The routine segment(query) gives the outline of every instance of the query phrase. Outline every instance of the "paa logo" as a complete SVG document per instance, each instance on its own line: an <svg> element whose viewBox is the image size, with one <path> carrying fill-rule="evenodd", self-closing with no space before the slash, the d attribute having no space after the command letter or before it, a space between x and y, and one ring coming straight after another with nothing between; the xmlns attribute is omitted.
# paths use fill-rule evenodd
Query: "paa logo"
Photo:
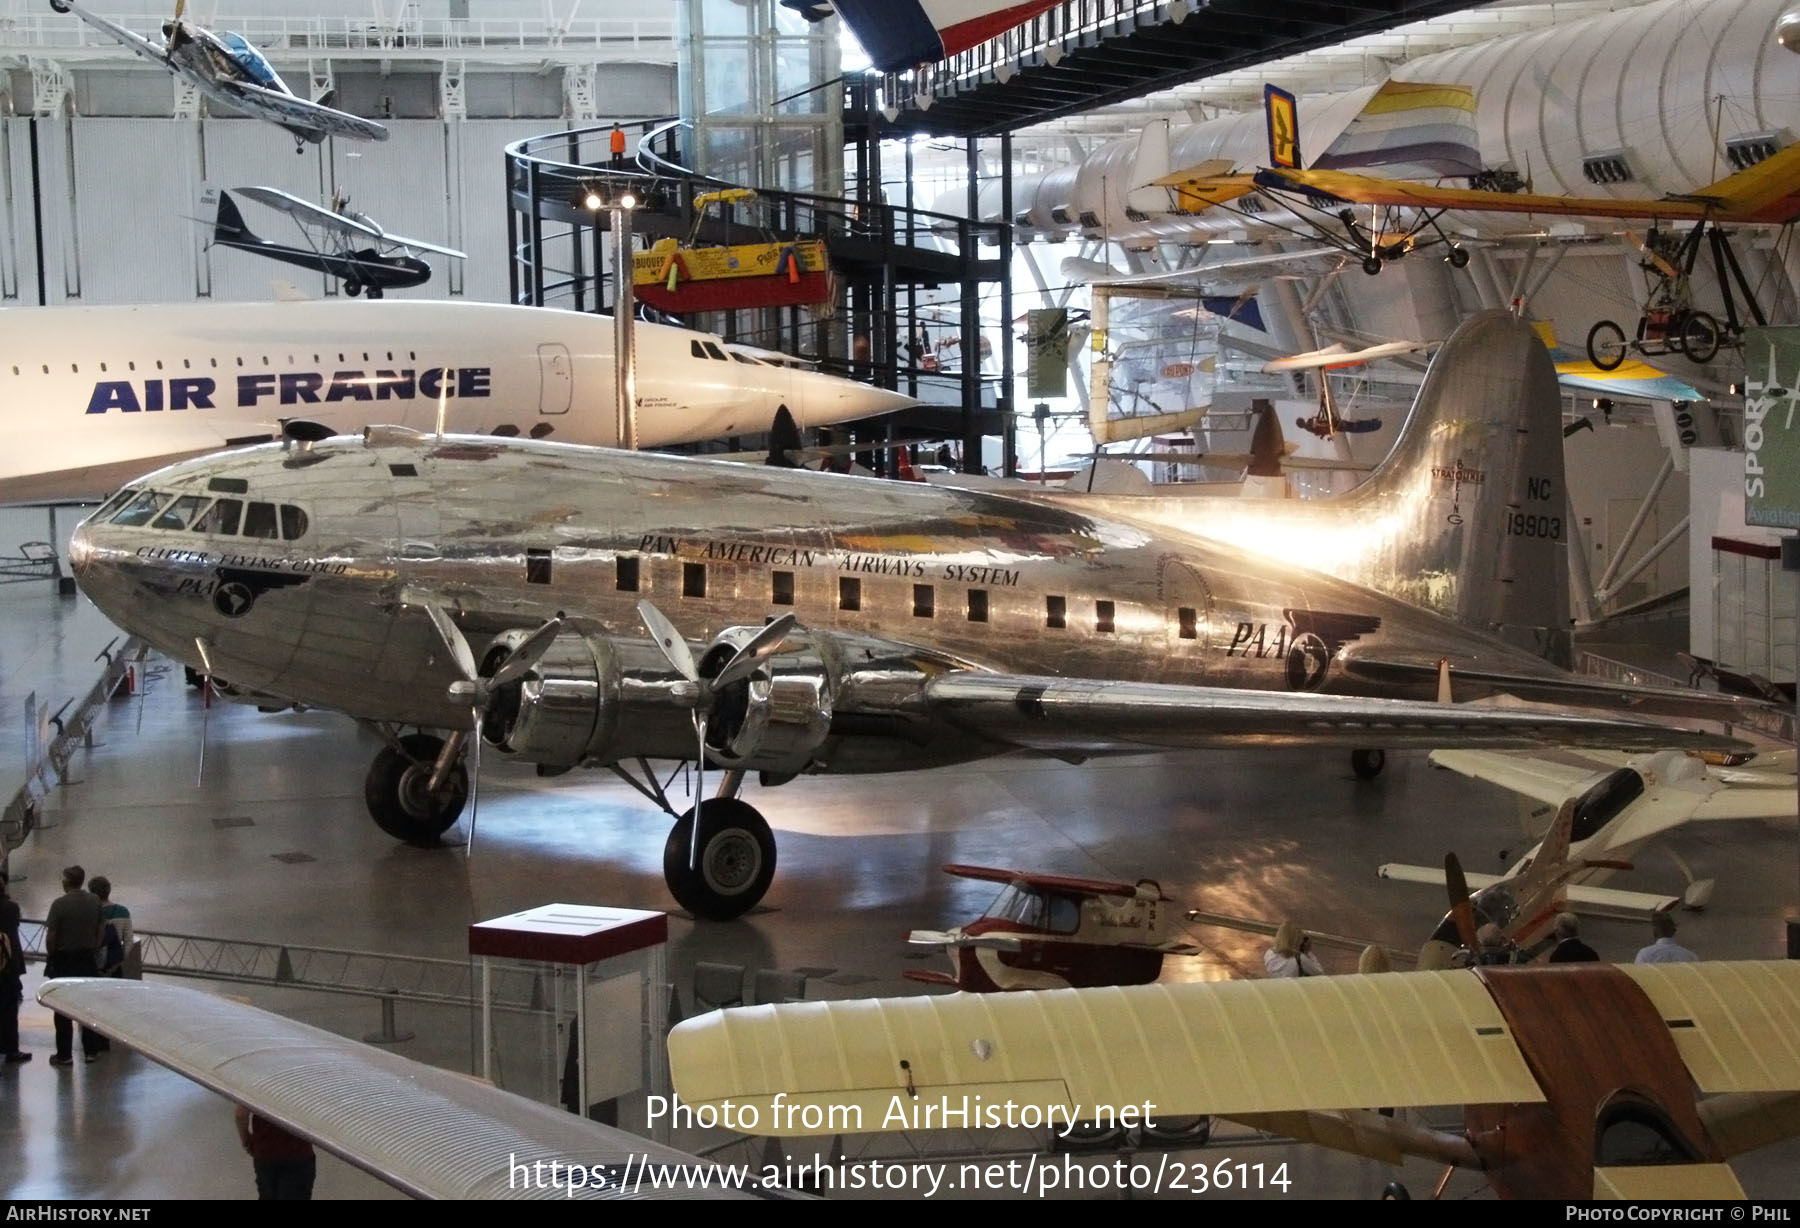
<svg viewBox="0 0 1800 1228"><path fill-rule="evenodd" d="M442 397L481 398L491 397L491 368L467 367L458 369L442 368L359 371L261 373L236 376L234 406L249 409L270 402L284 406L352 401L436 400ZM219 381L209 377L187 377L162 380L97 382L85 413L103 414L111 410L127 413L217 408Z"/></svg>

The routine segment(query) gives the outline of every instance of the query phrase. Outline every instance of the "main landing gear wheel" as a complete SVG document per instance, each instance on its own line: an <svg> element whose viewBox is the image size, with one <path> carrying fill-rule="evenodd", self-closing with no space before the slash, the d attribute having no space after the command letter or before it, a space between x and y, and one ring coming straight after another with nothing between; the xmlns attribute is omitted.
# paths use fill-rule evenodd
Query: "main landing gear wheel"
<svg viewBox="0 0 1800 1228"><path fill-rule="evenodd" d="M459 762L449 771L435 796L427 793L435 762L444 745L441 739L425 733L401 737L399 749L388 745L377 754L365 779L365 803L376 824L388 835L418 847L437 847L441 837L456 821L468 795L468 779L464 764Z"/></svg>
<svg viewBox="0 0 1800 1228"><path fill-rule="evenodd" d="M1614 370L1621 365L1628 352L1628 348L1623 330L1616 322L1603 319L1593 325L1587 337L1586 348L1590 360L1594 366L1604 371Z"/></svg>
<svg viewBox="0 0 1800 1228"><path fill-rule="evenodd" d="M1451 246L1445 258L1452 268L1461 269L1468 265L1470 258L1468 251L1460 246Z"/></svg>
<svg viewBox="0 0 1800 1228"><path fill-rule="evenodd" d="M1383 266L1383 260L1378 256L1371 255L1363 260L1361 266L1365 273L1372 276L1381 273Z"/></svg>
<svg viewBox="0 0 1800 1228"><path fill-rule="evenodd" d="M360 283L353 281L345 281L343 284L343 291L349 297L354 298L361 294L362 288Z"/></svg>
<svg viewBox="0 0 1800 1228"><path fill-rule="evenodd" d="M694 810L683 814L672 828L664 849L664 877L674 899L698 918L716 921L732 920L756 906L768 889L776 868L776 843L767 823L755 808L737 798L713 798L700 803L699 853L697 869L692 863Z"/></svg>
<svg viewBox="0 0 1800 1228"><path fill-rule="evenodd" d="M1385 765L1385 751L1378 749L1358 749L1351 752L1351 767L1358 780L1373 780L1381 773Z"/></svg>

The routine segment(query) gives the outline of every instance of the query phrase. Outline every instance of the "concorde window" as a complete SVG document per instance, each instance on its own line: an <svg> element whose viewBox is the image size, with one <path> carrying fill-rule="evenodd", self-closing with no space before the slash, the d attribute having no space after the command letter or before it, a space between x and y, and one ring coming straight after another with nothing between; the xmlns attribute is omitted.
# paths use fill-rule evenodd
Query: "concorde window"
<svg viewBox="0 0 1800 1228"><path fill-rule="evenodd" d="M112 518L111 524L123 526L140 526L146 524L162 504L168 500L168 496L159 492L145 491L138 495Z"/></svg>
<svg viewBox="0 0 1800 1228"><path fill-rule="evenodd" d="M984 623L988 621L989 613L989 595L987 590L977 589L970 589L967 595L967 621Z"/></svg>
<svg viewBox="0 0 1800 1228"><path fill-rule="evenodd" d="M760 361L749 356L736 351L732 351L731 356L735 361L749 365L763 365Z"/></svg>
<svg viewBox="0 0 1800 1228"><path fill-rule="evenodd" d="M706 353L698 339L690 341L690 352L692 357L703 359L707 357Z"/></svg>
<svg viewBox="0 0 1800 1228"><path fill-rule="evenodd" d="M273 503L253 502L249 504L243 523L242 536L254 538L276 539L279 535L276 507Z"/></svg>
<svg viewBox="0 0 1800 1228"><path fill-rule="evenodd" d="M617 591L628 592L635 592L639 590L639 559L635 556L618 556L615 560L615 586Z"/></svg>
<svg viewBox="0 0 1800 1228"><path fill-rule="evenodd" d="M237 535L242 516L243 502L236 499L222 498L216 501L193 525L194 531L217 535Z"/></svg>
<svg viewBox="0 0 1800 1228"><path fill-rule="evenodd" d="M933 585L913 585L913 616L919 618L934 618L935 595Z"/></svg>
<svg viewBox="0 0 1800 1228"><path fill-rule="evenodd" d="M839 577L839 609L845 611L861 611L861 582L859 578L847 577Z"/></svg>
<svg viewBox="0 0 1800 1228"><path fill-rule="evenodd" d="M704 346L707 356L712 359L718 361L728 361L724 352L719 346L711 342L705 342Z"/></svg>
<svg viewBox="0 0 1800 1228"><path fill-rule="evenodd" d="M771 602L776 605L791 606L795 603L795 574L790 571L774 571L771 575Z"/></svg>
<svg viewBox="0 0 1800 1228"><path fill-rule="evenodd" d="M705 563L682 563L682 596L688 598L705 598L707 591L707 572Z"/></svg>
<svg viewBox="0 0 1800 1228"><path fill-rule="evenodd" d="M1061 596L1050 595L1046 597L1046 620L1045 624L1048 629L1064 629L1066 625L1066 599Z"/></svg>
<svg viewBox="0 0 1800 1228"><path fill-rule="evenodd" d="M151 522L151 529L185 531L210 500L210 496L187 495L178 497Z"/></svg>
<svg viewBox="0 0 1800 1228"><path fill-rule="evenodd" d="M1178 609L1179 637L1185 639L1197 639L1197 612L1194 608L1182 607Z"/></svg>
<svg viewBox="0 0 1800 1228"><path fill-rule="evenodd" d="M1112 633L1115 629L1115 603L1111 601L1096 601L1096 631L1100 633Z"/></svg>

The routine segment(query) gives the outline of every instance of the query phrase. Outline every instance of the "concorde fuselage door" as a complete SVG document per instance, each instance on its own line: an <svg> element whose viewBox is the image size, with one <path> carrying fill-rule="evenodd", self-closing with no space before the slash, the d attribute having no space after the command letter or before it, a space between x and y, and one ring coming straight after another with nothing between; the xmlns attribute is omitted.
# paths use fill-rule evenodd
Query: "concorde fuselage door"
<svg viewBox="0 0 1800 1228"><path fill-rule="evenodd" d="M540 415L559 415L567 413L572 403L573 377L570 355L566 347L557 343L545 343L538 346L540 373Z"/></svg>

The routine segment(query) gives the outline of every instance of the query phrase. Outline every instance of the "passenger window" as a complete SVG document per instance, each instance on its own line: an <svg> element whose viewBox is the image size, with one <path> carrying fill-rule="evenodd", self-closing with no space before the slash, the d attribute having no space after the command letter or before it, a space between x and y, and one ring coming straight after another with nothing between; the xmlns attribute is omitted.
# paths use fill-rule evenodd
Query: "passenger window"
<svg viewBox="0 0 1800 1228"><path fill-rule="evenodd" d="M792 571L774 571L772 575L772 604L778 605L791 606L795 603L795 577Z"/></svg>
<svg viewBox="0 0 1800 1228"><path fill-rule="evenodd" d="M920 618L934 618L934 587L930 585L913 585L913 616Z"/></svg>
<svg viewBox="0 0 1800 1228"><path fill-rule="evenodd" d="M693 357L703 359L708 357L700 341L698 339L690 341L690 352Z"/></svg>
<svg viewBox="0 0 1800 1228"><path fill-rule="evenodd" d="M1066 599L1061 596L1046 596L1046 627L1050 629L1064 629L1066 625Z"/></svg>
<svg viewBox="0 0 1800 1228"><path fill-rule="evenodd" d="M281 536L285 540L296 540L305 534L308 526L308 518L305 512L297 506L289 505L280 505Z"/></svg>
<svg viewBox="0 0 1800 1228"><path fill-rule="evenodd" d="M682 568L683 596L687 598L705 598L707 590L707 578L706 565L702 563L683 563Z"/></svg>
<svg viewBox="0 0 1800 1228"><path fill-rule="evenodd" d="M861 579L849 577L839 577L839 609L843 611L861 611Z"/></svg>
<svg viewBox="0 0 1800 1228"><path fill-rule="evenodd" d="M1178 610L1179 630L1179 637L1185 639L1197 639L1197 614L1195 609L1181 606Z"/></svg>
<svg viewBox="0 0 1800 1228"><path fill-rule="evenodd" d="M1096 606L1096 631L1100 633L1112 633L1115 628L1115 603L1111 601L1097 601Z"/></svg>
<svg viewBox="0 0 1800 1228"><path fill-rule="evenodd" d="M243 508L242 501L233 499L218 499L194 524L194 531L217 535L237 535Z"/></svg>
<svg viewBox="0 0 1800 1228"><path fill-rule="evenodd" d="M547 585L552 581L552 551L545 548L528 548L526 563L526 579L528 584Z"/></svg>
<svg viewBox="0 0 1800 1228"><path fill-rule="evenodd" d="M988 621L988 601L989 593L985 590L973 589L968 592L967 599L967 621L984 623Z"/></svg>
<svg viewBox="0 0 1800 1228"><path fill-rule="evenodd" d="M248 507L243 524L242 532L244 536L254 538L277 539L278 529L276 507L273 503L251 502Z"/></svg>
<svg viewBox="0 0 1800 1228"><path fill-rule="evenodd" d="M634 556L618 556L615 560L616 577L615 586L617 591L628 592L635 592L639 590L639 559Z"/></svg>
<svg viewBox="0 0 1800 1228"><path fill-rule="evenodd" d="M151 491L145 491L140 494L113 517L111 523L122 526L140 526L146 524L155 512L167 499L166 495Z"/></svg>
<svg viewBox="0 0 1800 1228"><path fill-rule="evenodd" d="M209 500L208 496L178 496L151 524L152 529L185 531Z"/></svg>

